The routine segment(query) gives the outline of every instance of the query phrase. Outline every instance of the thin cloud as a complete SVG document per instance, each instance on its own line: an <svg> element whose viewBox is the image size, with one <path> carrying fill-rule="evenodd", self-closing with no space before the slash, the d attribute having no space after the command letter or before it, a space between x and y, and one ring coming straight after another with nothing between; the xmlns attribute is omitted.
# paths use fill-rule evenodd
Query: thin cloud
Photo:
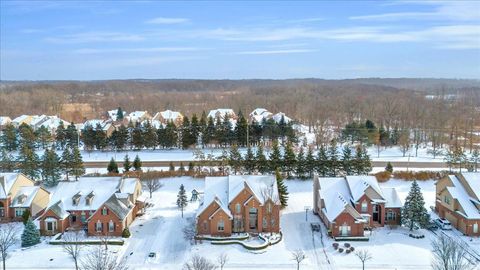
<svg viewBox="0 0 480 270"><path fill-rule="evenodd" d="M107 53L130 52L146 53L161 52L180 52L195 51L200 50L199 48L191 47L153 47L151 48L119 48L103 49L85 48L74 50L73 53L78 54L92 54Z"/></svg>
<svg viewBox="0 0 480 270"><path fill-rule="evenodd" d="M101 42L111 42L126 41L130 42L141 41L145 39L145 37L141 35L137 34L133 34L118 32L82 32L84 33L79 33L64 35L57 37L51 37L45 38L45 41L53 43L78 43Z"/></svg>
<svg viewBox="0 0 480 270"><path fill-rule="evenodd" d="M180 24L184 23L189 22L189 19L185 18L176 18L162 17L158 17L146 21L145 23L150 24Z"/></svg>
<svg viewBox="0 0 480 270"><path fill-rule="evenodd" d="M306 49L287 49L285 50L268 50L248 51L243 51L234 53L234 54L243 55L262 55L281 54L285 54L302 53L306 53L313 52L316 50Z"/></svg>

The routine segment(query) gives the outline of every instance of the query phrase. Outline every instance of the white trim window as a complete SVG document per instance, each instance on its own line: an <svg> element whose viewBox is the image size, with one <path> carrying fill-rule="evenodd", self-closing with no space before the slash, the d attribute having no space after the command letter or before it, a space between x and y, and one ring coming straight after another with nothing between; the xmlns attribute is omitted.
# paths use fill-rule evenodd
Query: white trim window
<svg viewBox="0 0 480 270"><path fill-rule="evenodd" d="M473 226L473 233L476 233L474 234L478 233L479 229L479 227L478 223L474 223Z"/></svg>
<svg viewBox="0 0 480 270"><path fill-rule="evenodd" d="M263 222L262 220L263 228L266 228L268 224L267 223L267 218L265 217L263 217Z"/></svg>
<svg viewBox="0 0 480 270"><path fill-rule="evenodd" d="M267 203L267 213L270 214L272 213L272 204L271 203Z"/></svg>
<svg viewBox="0 0 480 270"><path fill-rule="evenodd" d="M236 209L235 207L236 210L235 210L237 214L240 214L241 212L241 206L238 202L236 205Z"/></svg>
<svg viewBox="0 0 480 270"><path fill-rule="evenodd" d="M25 210L24 208L16 208L15 211L15 215L16 217L20 217L24 214Z"/></svg>
<svg viewBox="0 0 480 270"><path fill-rule="evenodd" d="M368 204L366 200L365 200L363 201L362 202L361 207L361 211L362 213L366 213L368 210Z"/></svg>
<svg viewBox="0 0 480 270"><path fill-rule="evenodd" d="M108 215L108 209L105 207L103 207L101 214L105 216Z"/></svg>
<svg viewBox="0 0 480 270"><path fill-rule="evenodd" d="M395 221L396 219L396 213L392 211L388 211L386 216L386 220L389 221Z"/></svg>
<svg viewBox="0 0 480 270"><path fill-rule="evenodd" d="M446 194L444 197L444 202L450 205L450 199Z"/></svg>
<svg viewBox="0 0 480 270"><path fill-rule="evenodd" d="M108 224L108 228L109 232L114 232L115 228L115 225L113 221L111 219Z"/></svg>
<svg viewBox="0 0 480 270"><path fill-rule="evenodd" d="M103 225L100 220L98 220L95 227L96 228L96 232L102 232L103 230L102 225Z"/></svg>
<svg viewBox="0 0 480 270"><path fill-rule="evenodd" d="M217 226L217 230L220 231L224 231L225 227L224 222L224 220L222 219L218 221Z"/></svg>

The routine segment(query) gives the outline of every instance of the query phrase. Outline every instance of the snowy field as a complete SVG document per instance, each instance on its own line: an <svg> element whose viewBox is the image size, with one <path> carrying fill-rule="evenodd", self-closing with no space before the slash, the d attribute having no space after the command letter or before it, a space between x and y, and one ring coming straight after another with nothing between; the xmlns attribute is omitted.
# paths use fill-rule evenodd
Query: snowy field
<svg viewBox="0 0 480 270"><path fill-rule="evenodd" d="M301 263L301 269L361 269L361 263L354 254L340 254L332 248L333 241L320 233L311 233L310 222L320 222L320 219L309 211L306 217L304 206L312 206L312 181L286 181L290 193L289 204L281 213L281 227L284 237L281 242L262 251L256 252L249 251L237 245L214 246L207 241L195 245L185 240L182 231L198 207L198 202L189 203L183 218L175 203L180 184L184 185L189 197L192 189L203 190L204 180L187 177L161 179L164 186L154 194L151 200L153 207L148 208L145 215L136 219L130 228L132 236L123 247L112 247L113 250L126 259L130 269L181 269L184 263L195 254L203 255L214 263L220 254L225 253L229 259L224 269L295 269L296 265L292 259L291 252L300 249L305 251L307 258ZM433 234L426 232L426 239L415 239L408 237L408 231L402 228L393 229L385 227L374 231L369 242L351 242L356 249L367 249L372 255L373 259L367 262L366 269L429 269L431 260L430 241ZM23 250L18 246L11 251L7 263L8 269L71 269L74 263L61 247L48 245L44 242L32 248ZM434 205L435 194L433 181L418 182L423 192L427 207ZM391 180L379 185L387 187L396 187L402 199L407 196L411 183L398 180ZM480 248L480 240L460 236L474 248ZM147 257L150 252L155 252L158 256L153 260ZM459 232L448 232L454 235Z"/></svg>

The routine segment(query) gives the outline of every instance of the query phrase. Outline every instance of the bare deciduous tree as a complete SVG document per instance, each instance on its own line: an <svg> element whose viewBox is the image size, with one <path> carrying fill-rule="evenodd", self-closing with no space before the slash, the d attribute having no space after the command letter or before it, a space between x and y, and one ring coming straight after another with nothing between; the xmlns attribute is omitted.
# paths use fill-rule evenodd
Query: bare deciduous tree
<svg viewBox="0 0 480 270"><path fill-rule="evenodd" d="M152 193L160 189L163 185L157 177L149 171L146 172L141 175L141 179L143 182L145 187L149 192L149 197L152 198Z"/></svg>
<svg viewBox="0 0 480 270"><path fill-rule="evenodd" d="M217 269L217 266L211 262L207 259L198 255L193 255L189 262L185 263L183 269L186 270L212 270Z"/></svg>
<svg viewBox="0 0 480 270"><path fill-rule="evenodd" d="M229 259L227 254L226 253L222 253L218 256L217 261L220 266L220 270L224 270L223 269L225 265L228 261Z"/></svg>
<svg viewBox="0 0 480 270"><path fill-rule="evenodd" d="M82 261L82 268L86 270L127 270L128 268L124 259L119 260L117 256L105 249L102 245L98 245L91 250L84 258Z"/></svg>
<svg viewBox="0 0 480 270"><path fill-rule="evenodd" d="M306 257L306 255L304 251L300 249L298 249L292 252L292 260L295 260L297 264L297 270L301 269L300 268L300 264Z"/></svg>
<svg viewBox="0 0 480 270"><path fill-rule="evenodd" d="M355 255L361 260L362 264L362 269L364 270L365 268L365 262L372 259L372 257L371 253L367 250L363 249L365 250L359 250L355 252Z"/></svg>
<svg viewBox="0 0 480 270"><path fill-rule="evenodd" d="M468 255L464 247L458 242L442 234L432 241L433 254L432 267L435 270L469 270L475 268L466 258Z"/></svg>
<svg viewBox="0 0 480 270"><path fill-rule="evenodd" d="M79 269L79 265L78 264L81 251L84 246L79 243L83 240L84 236L81 232L77 231L76 232L70 233L64 233L62 246L64 251L71 256L74 261L75 265L75 269L77 270Z"/></svg>
<svg viewBox="0 0 480 270"><path fill-rule="evenodd" d="M3 269L6 269L6 258L8 254L8 249L14 245L18 240L17 233L17 229L13 223L10 223L6 224L2 224L0 227L0 254L2 261L3 265Z"/></svg>
<svg viewBox="0 0 480 270"><path fill-rule="evenodd" d="M189 241L192 242L194 241L196 234L196 224L194 218L189 217L188 219L187 217L187 223L185 227L183 229L184 239Z"/></svg>

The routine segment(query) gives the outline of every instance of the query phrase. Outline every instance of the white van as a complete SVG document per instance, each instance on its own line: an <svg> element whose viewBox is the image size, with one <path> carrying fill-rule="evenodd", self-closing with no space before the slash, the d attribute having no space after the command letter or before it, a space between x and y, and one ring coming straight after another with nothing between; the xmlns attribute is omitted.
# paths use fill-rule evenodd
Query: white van
<svg viewBox="0 0 480 270"><path fill-rule="evenodd" d="M435 219L435 224L440 228L444 230L450 230L452 229L452 225L451 224L447 219L443 218L437 218L439 219Z"/></svg>

